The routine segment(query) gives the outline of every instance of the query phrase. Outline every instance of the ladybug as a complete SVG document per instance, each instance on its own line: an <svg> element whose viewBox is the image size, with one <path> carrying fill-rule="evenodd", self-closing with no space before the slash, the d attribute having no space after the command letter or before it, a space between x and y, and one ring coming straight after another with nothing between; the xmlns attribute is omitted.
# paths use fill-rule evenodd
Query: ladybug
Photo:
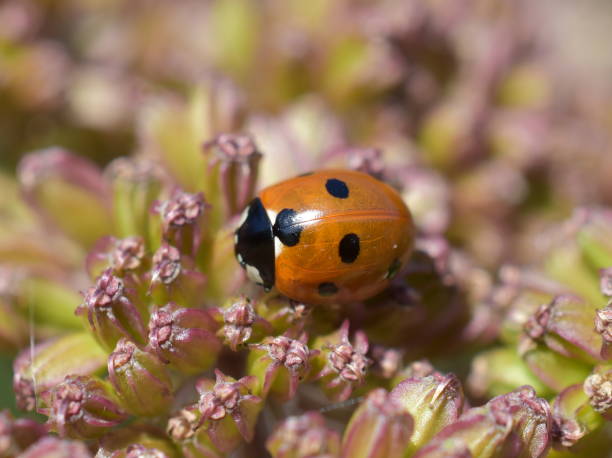
<svg viewBox="0 0 612 458"><path fill-rule="evenodd" d="M235 253L238 261L252 280L269 290L273 287L291 299L310 304L344 303L367 299L384 289L410 256L414 238L414 228L411 214L396 190L364 173L345 170L324 170L305 174L264 189L250 202L243 214L235 235Z"/></svg>

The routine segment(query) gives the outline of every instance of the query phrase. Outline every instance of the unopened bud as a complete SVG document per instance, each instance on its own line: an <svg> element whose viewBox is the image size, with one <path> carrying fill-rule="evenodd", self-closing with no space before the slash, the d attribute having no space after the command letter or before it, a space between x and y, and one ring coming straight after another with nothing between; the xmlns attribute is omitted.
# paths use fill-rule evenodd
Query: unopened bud
<svg viewBox="0 0 612 458"><path fill-rule="evenodd" d="M90 288L85 296L84 301L77 309L77 314L84 315L92 332L100 343L107 349L112 349L120 338L125 337L144 344L146 338L145 323L148 318L145 307L137 307L136 303L128 296L123 280L112 273L110 268L103 272L94 286Z"/></svg>
<svg viewBox="0 0 612 458"><path fill-rule="evenodd" d="M126 419L127 415L119 406L111 387L101 380L92 377L82 376L67 376L63 382L52 389L50 407L47 413L49 417L49 424L62 437L90 439L102 436Z"/></svg>
<svg viewBox="0 0 612 458"><path fill-rule="evenodd" d="M62 381L66 374L83 375L91 375L100 372L104 369L106 354L89 333L74 333L37 345L32 349L24 349L14 361L13 370L13 386L18 406L25 410L37 410L48 406L50 390Z"/></svg>
<svg viewBox="0 0 612 458"><path fill-rule="evenodd" d="M409 445L409 440L413 431L413 418L383 389L374 389L352 416L346 428L342 441L342 457L361 458L400 458L404 456Z"/></svg>
<svg viewBox="0 0 612 458"><path fill-rule="evenodd" d="M327 362L323 370L319 373L318 377L326 381L326 388L334 395L335 399L341 402L349 398L354 388L364 382L371 361L366 355L368 351L368 340L365 334L361 331L356 331L354 339L354 345L349 338L349 322L347 319L342 325L335 339L337 343L328 342L324 347L326 350Z"/></svg>
<svg viewBox="0 0 612 458"><path fill-rule="evenodd" d="M234 215L241 211L252 198L257 180L260 160L262 156L251 137L243 134L222 134L206 144L204 148L211 148L213 153L210 166L219 168L220 190L225 200L225 205L229 215Z"/></svg>
<svg viewBox="0 0 612 458"><path fill-rule="evenodd" d="M195 373L208 369L214 362L221 348L221 343L215 334L218 326L206 309L188 308L181 308L171 303L153 313L149 322L149 345L160 359L182 372L187 373Z"/></svg>
<svg viewBox="0 0 612 458"><path fill-rule="evenodd" d="M261 396L266 397L270 392L284 400L294 398L300 380L304 378L310 369L311 359L318 354L318 350L310 350L306 344L308 337L304 334L298 339L293 339L286 336L270 337L265 338L262 343L251 345L254 350L250 356L249 373L256 375L260 380Z"/></svg>
<svg viewBox="0 0 612 458"><path fill-rule="evenodd" d="M531 387L525 386L491 400L485 406L469 409L457 420L444 428L423 449L416 453L415 457L437 456L428 453L451 446L455 449L448 449L448 456L464 456L466 446L472 456L487 457L506 456L502 453L508 453L513 456L544 457L550 446L551 416L548 401L536 397L535 391Z"/></svg>
<svg viewBox="0 0 612 458"><path fill-rule="evenodd" d="M164 414L170 409L173 399L171 382L162 362L154 354L141 350L132 342L122 338L118 343L113 353L109 356L108 363L109 378L124 408L133 414L143 416L154 416Z"/></svg>
<svg viewBox="0 0 612 458"><path fill-rule="evenodd" d="M407 412L414 418L414 431L410 439L409 449L414 452L424 445L430 439L441 430L459 418L463 410L464 401L463 390L459 379L452 374L446 375L433 374L425 377L417 377L405 380L395 387L390 393L390 397L400 405Z"/></svg>
<svg viewBox="0 0 612 458"><path fill-rule="evenodd" d="M339 456L340 446L340 438L338 433L326 427L324 417L317 412L309 412L300 416L290 417L283 421L270 436L266 442L266 447L274 458L304 458L311 457L331 458Z"/></svg>
<svg viewBox="0 0 612 458"><path fill-rule="evenodd" d="M85 158L74 155L60 148L51 148L28 154L23 158L19 166L18 174L26 200L46 221L50 222L71 238L89 248L102 236L112 232L111 226L109 190L100 172L95 165Z"/></svg>
<svg viewBox="0 0 612 458"><path fill-rule="evenodd" d="M200 394L198 409L201 415L198 421L198 425L205 429L214 446L221 451L226 453L234 449L243 441L250 442L254 436L256 422L262 403L260 398L251 394L251 388L256 381L254 377L244 377L238 380L229 377L216 370L216 382L206 380L200 381L196 387Z"/></svg>

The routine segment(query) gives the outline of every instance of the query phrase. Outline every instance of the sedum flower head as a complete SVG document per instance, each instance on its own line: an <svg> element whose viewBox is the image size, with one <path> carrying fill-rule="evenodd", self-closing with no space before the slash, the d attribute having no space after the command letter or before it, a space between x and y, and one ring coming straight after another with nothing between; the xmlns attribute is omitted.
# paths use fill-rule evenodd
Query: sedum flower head
<svg viewBox="0 0 612 458"><path fill-rule="evenodd" d="M246 297L242 296L234 300L230 301L227 307L219 311L222 322L222 326L218 334L222 336L225 342L233 351L237 351L238 347L248 342L253 336L255 330L256 338L269 332L271 328L269 323L257 314L251 300Z"/></svg>
<svg viewBox="0 0 612 458"><path fill-rule="evenodd" d="M407 448L413 429L413 419L392 396L383 389L374 389L367 397L351 418L346 428L342 441L342 456L367 457L403 457Z"/></svg>
<svg viewBox="0 0 612 458"><path fill-rule="evenodd" d="M164 414L170 409L173 399L173 389L171 381L162 361L153 353L140 349L132 342L126 339L121 339L108 359L108 369L109 379L123 407L132 414L142 416L156 416Z"/></svg>
<svg viewBox="0 0 612 458"><path fill-rule="evenodd" d="M410 378L400 383L391 391L390 396L407 412L412 416L414 423L414 430L410 440L410 450L415 451L425 444L436 434L445 427L456 421L463 412L464 406L464 398L461 384L457 377L452 374L444 376L437 373L428 376Z"/></svg>
<svg viewBox="0 0 612 458"><path fill-rule="evenodd" d="M307 334L301 334L298 339L293 339L287 336L267 337L259 344L250 345L252 349L250 372L262 379L260 392L263 398L271 393L283 399L290 399L294 397L299 383L309 373L311 366L311 361L319 352L315 350L310 350L307 345Z"/></svg>
<svg viewBox="0 0 612 458"><path fill-rule="evenodd" d="M113 348L120 338L125 337L140 343L145 342L145 325L147 317L143 312L128 295L123 279L113 274L112 269L108 268L98 277L95 286L90 287L85 295L83 303L77 309L77 313L84 316L90 329L101 345L108 349Z"/></svg>
<svg viewBox="0 0 612 458"><path fill-rule="evenodd" d="M586 378L583 387L584 391L589 398L589 402L593 409L609 421L612 417L612 367L605 365L596 368L594 372L590 376Z"/></svg>
<svg viewBox="0 0 612 458"><path fill-rule="evenodd" d="M221 343L215 334L218 326L207 309L181 308L173 303L169 303L152 314L149 323L149 346L162 361L174 368L185 373L196 373L209 368L214 362L221 348Z"/></svg>
<svg viewBox="0 0 612 458"><path fill-rule="evenodd" d="M371 360L366 356L368 349L368 341L366 335L361 331L356 331L353 344L349 338L349 329L350 323L344 320L337 337L338 343L330 343L326 344L324 353L327 359L326 364L322 371L317 376L324 380L328 389L336 393L336 397L338 401L343 401L349 398L354 388L364 382Z"/></svg>
<svg viewBox="0 0 612 458"><path fill-rule="evenodd" d="M216 381L201 379L196 386L199 393L199 400L197 404L197 412L194 418L188 421L192 424L191 430L204 429L214 447L223 452L228 452L234 449L243 441L250 442L254 437L256 421L261 407L262 399L251 394L255 381L254 377L244 377L238 380L225 375L221 371L215 370Z"/></svg>
<svg viewBox="0 0 612 458"><path fill-rule="evenodd" d="M455 446L458 455L464 454L466 447L473 456L491 457L502 456L507 453L513 456L521 456L540 457L545 456L551 444L551 413L547 401L537 397L533 389L529 387L522 387L510 393L494 398L484 406L470 409L461 415L458 420L445 427L425 446L415 456L429 456L430 451L438 453L443 447Z"/></svg>
<svg viewBox="0 0 612 458"><path fill-rule="evenodd" d="M229 215L234 215L240 212L248 203L252 197L257 181L259 165L262 156L250 135L243 134L221 134L204 145L206 149L211 149L213 154L210 160L210 168L217 168L219 172L220 190L224 199L224 205Z"/></svg>
<svg viewBox="0 0 612 458"><path fill-rule="evenodd" d="M85 439L100 437L122 422L127 419L127 414L119 405L113 391L106 382L92 377L84 376L67 376L65 380L53 388L48 409L43 410L49 415L49 426L62 437Z"/></svg>

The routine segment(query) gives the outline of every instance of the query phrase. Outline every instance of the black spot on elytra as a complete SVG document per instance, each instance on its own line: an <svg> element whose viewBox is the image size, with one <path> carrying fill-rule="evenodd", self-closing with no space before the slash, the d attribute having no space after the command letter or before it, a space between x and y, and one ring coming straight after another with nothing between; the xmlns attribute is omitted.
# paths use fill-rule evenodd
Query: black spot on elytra
<svg viewBox="0 0 612 458"><path fill-rule="evenodd" d="M340 242L338 247L339 255L343 263L352 263L356 260L359 255L360 249L360 240L358 235L353 233L349 233L344 236Z"/></svg>
<svg viewBox="0 0 612 458"><path fill-rule="evenodd" d="M401 267L401 263L398 258L395 258L390 265L387 271L386 278L389 279L393 278L399 271Z"/></svg>
<svg viewBox="0 0 612 458"><path fill-rule="evenodd" d="M347 198L349 194L349 190L345 182L334 178L332 178L327 180L325 187L329 194L337 198Z"/></svg>
<svg viewBox="0 0 612 458"><path fill-rule="evenodd" d="M297 219L298 213L292 209L283 209L277 216L273 228L273 233L285 246L294 246L298 244L300 239L300 235L303 229L302 225Z"/></svg>
<svg viewBox="0 0 612 458"><path fill-rule="evenodd" d="M324 296L330 296L335 294L338 292L338 288L334 283L330 282L322 282L324 283L320 283L318 287L318 291L319 295Z"/></svg>

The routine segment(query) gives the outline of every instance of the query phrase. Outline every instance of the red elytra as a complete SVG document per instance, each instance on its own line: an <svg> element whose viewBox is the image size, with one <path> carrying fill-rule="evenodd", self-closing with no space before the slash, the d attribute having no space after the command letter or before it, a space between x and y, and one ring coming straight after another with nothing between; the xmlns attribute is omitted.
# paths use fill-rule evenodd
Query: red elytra
<svg viewBox="0 0 612 458"><path fill-rule="evenodd" d="M345 170L323 170L293 178L263 189L247 208L236 234L236 256L251 278L268 289L274 286L283 294L294 300L312 304L343 303L367 299L385 288L410 255L414 239L414 228L411 215L398 192L386 184L364 173Z"/></svg>

